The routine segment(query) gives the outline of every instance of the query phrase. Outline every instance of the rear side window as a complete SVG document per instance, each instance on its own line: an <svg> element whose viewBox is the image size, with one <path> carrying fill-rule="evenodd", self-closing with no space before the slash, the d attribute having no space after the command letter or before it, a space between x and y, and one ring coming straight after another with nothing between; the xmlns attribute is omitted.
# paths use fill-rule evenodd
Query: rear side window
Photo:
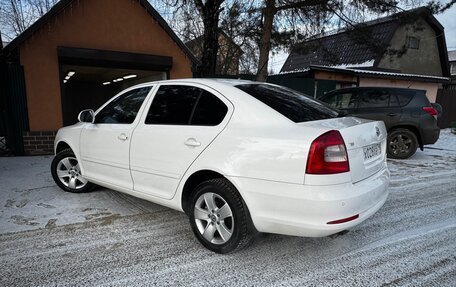
<svg viewBox="0 0 456 287"><path fill-rule="evenodd" d="M346 93L341 93L329 95L324 97L323 101L330 105L331 107L339 109L346 109L355 108L356 104L356 97L354 93L352 92L344 92Z"/></svg>
<svg viewBox="0 0 456 287"><path fill-rule="evenodd" d="M194 111L193 116L191 119L190 124L193 125L214 126L220 124L223 120L228 110L227 106L219 99L215 96L205 90L201 90L201 94Z"/></svg>
<svg viewBox="0 0 456 287"><path fill-rule="evenodd" d="M337 117L338 113L334 110L320 102L311 98L308 96L287 88L264 84L243 84L235 86L239 89L245 92L268 106L294 122L304 122L332 118Z"/></svg>
<svg viewBox="0 0 456 287"><path fill-rule="evenodd" d="M219 99L208 91L201 89L197 87L181 85L165 85L160 87L155 96L147 115L145 123L148 124L175 125L193 125L214 126L220 124L223 120L228 110L227 106Z"/></svg>
<svg viewBox="0 0 456 287"><path fill-rule="evenodd" d="M412 91L396 91L398 92L393 92L397 97L400 106L404 106L408 104L413 97L415 93Z"/></svg>
<svg viewBox="0 0 456 287"><path fill-rule="evenodd" d="M387 107L389 106L390 96L389 92L384 90L374 90L370 91L363 91L360 96L359 101L358 107L361 108L380 108Z"/></svg>
<svg viewBox="0 0 456 287"><path fill-rule="evenodd" d="M200 92L196 87L188 86L169 86L165 85L160 87L155 96L152 103L146 118L145 124L160 124L181 125L185 125L189 124L189 120L196 102L199 96Z"/></svg>

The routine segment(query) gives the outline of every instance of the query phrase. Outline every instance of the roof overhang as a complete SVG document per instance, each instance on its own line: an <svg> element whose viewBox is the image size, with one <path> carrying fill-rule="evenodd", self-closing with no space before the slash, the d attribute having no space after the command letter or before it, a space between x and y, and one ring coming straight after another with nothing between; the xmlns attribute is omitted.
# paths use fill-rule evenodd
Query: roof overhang
<svg viewBox="0 0 456 287"><path fill-rule="evenodd" d="M383 71L373 70L356 69L348 68L336 68L327 66L311 65L308 69L298 70L293 72L281 73L280 75L291 77L306 77L311 76L313 77L316 71L322 71L329 72L337 74L343 74L353 76L370 78L393 79L411 81L429 82L438 83L448 83L451 79L447 77L442 77L426 75L412 74L400 73Z"/></svg>
<svg viewBox="0 0 456 287"><path fill-rule="evenodd" d="M171 70L173 62L172 57L135 53L113 51L81 48L65 47L58 47L57 51L60 63L75 65L109 67L117 68L150 70L165 71Z"/></svg>

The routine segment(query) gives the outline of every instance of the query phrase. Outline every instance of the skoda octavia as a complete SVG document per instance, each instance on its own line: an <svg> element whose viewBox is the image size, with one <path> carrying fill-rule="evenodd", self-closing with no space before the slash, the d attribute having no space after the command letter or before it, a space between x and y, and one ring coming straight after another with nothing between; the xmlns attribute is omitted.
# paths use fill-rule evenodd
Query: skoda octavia
<svg viewBox="0 0 456 287"><path fill-rule="evenodd" d="M188 215L191 227L196 237L206 248L219 253L227 253L246 245L256 231L298 236L322 237L348 229L360 223L375 213L386 201L390 176L386 163L386 130L383 122L350 117L340 117L335 110L307 96L280 86L263 83L233 80L187 79L146 83L129 88L114 97L96 111L84 110L78 115L79 123L59 129L55 142L55 156L51 168L54 180L63 190L76 193L90 191L99 185L184 212Z"/></svg>

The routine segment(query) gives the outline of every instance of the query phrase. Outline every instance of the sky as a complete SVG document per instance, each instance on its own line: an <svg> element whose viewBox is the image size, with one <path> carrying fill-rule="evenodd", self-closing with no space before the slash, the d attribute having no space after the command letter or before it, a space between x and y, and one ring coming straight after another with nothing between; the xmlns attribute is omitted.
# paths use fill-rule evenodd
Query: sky
<svg viewBox="0 0 456 287"><path fill-rule="evenodd" d="M456 3L454 6L443 13L435 16L444 27L445 29L445 36L448 50L456 50Z"/></svg>

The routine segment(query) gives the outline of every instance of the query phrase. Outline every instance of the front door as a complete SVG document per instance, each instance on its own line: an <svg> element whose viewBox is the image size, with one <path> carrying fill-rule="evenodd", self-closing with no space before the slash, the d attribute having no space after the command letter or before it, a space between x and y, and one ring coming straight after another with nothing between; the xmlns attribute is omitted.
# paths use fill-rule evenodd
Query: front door
<svg viewBox="0 0 456 287"><path fill-rule="evenodd" d="M92 124L87 124L81 132L80 143L80 148L84 174L89 179L93 179L115 185L124 188L133 189L133 184L129 168L129 151L133 131L139 121L139 114L142 112L141 107L151 88L152 87L148 86L129 90L116 97L102 107L95 115L95 122Z"/></svg>
<svg viewBox="0 0 456 287"><path fill-rule="evenodd" d="M350 115L355 112L356 104L356 98L357 96L356 91L350 90L343 90L341 91L337 91L333 94L327 95L322 98L323 101L332 107L337 109L343 112L347 115Z"/></svg>
<svg viewBox="0 0 456 287"><path fill-rule="evenodd" d="M167 84L159 87L143 120L138 125L133 135L131 150L131 170L134 183L134 190L140 192L170 200L174 195L178 185L181 179L191 164L225 127L233 110L231 103L218 93L205 87L194 84L190 85Z"/></svg>

